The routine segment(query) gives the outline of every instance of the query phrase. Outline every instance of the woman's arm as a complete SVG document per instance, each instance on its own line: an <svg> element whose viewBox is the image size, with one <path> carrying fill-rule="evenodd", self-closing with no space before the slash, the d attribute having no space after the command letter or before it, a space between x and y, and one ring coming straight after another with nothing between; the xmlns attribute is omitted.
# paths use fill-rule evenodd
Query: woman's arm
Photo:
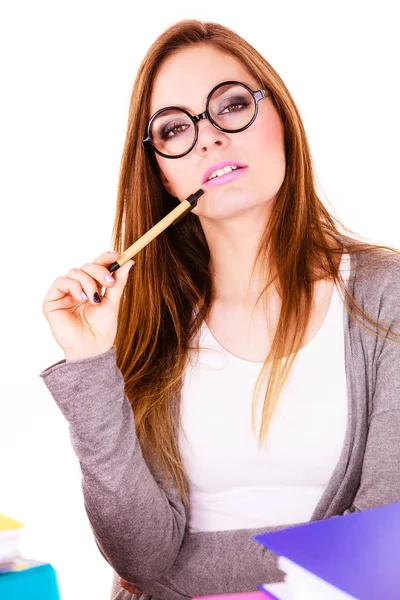
<svg viewBox="0 0 400 600"><path fill-rule="evenodd" d="M136 435L131 407L125 395L122 375L116 365L115 347L106 353L97 356L70 362L60 361L40 374L60 409L69 423L71 442L81 466L84 503L96 542L102 555L119 575L146 593L164 600L181 600L192 597L191 589L203 592L255 590L257 584L281 576L275 565L276 558L252 539L251 534L266 532L267 528L213 533L185 534L186 513L176 488L161 489L146 465Z"/></svg>
<svg viewBox="0 0 400 600"><path fill-rule="evenodd" d="M43 371L40 375L69 424L72 446L79 460L82 474L82 487L86 511L98 546L104 557L120 576L129 581L137 581L139 589L142 581L157 580L170 570L176 559L183 538L186 522L186 513L177 490L173 488L164 491L157 483L144 460L136 435L132 410L124 391L124 383L122 375L116 364L116 348L102 354L74 361L61 361Z"/></svg>
<svg viewBox="0 0 400 600"><path fill-rule="evenodd" d="M284 573L277 568L277 556L252 539L254 535L289 527L285 526L267 526L262 528L199 533L191 534L186 533L176 561L168 573L158 580L143 582L142 587L136 586L147 596L169 600L186 600L197 596L250 591L257 591L260 583L283 581ZM115 594L120 588L118 576L114 573L112 598L125 599L123 591L121 596Z"/></svg>
<svg viewBox="0 0 400 600"><path fill-rule="evenodd" d="M277 567L277 556L262 546L251 537L254 535L289 527L285 526L280 526L238 530L186 534L176 561L169 571L159 580L140 589L157 597L159 584L186 597L192 598L197 596L252 591L257 591L258 584L284 581L284 573Z"/></svg>
<svg viewBox="0 0 400 600"><path fill-rule="evenodd" d="M368 407L368 433L359 488L353 502L351 511L364 510L378 506L400 501L400 304L399 300L400 288L400 261L397 257L392 269L388 270L385 290L379 289L379 300L374 299L374 307L369 309L373 314L375 306L379 306L379 321L390 323L386 338L383 342L371 334L363 331L363 354L374 363L365 365L365 371L369 373L371 391Z"/></svg>

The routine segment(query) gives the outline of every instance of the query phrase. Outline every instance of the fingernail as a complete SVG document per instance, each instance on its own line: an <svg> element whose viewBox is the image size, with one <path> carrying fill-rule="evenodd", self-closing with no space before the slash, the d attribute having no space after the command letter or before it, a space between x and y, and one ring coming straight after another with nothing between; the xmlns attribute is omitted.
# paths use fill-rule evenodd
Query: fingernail
<svg viewBox="0 0 400 600"><path fill-rule="evenodd" d="M96 293L94 293L94 301L97 303L101 303L101 300L99 295L96 291Z"/></svg>

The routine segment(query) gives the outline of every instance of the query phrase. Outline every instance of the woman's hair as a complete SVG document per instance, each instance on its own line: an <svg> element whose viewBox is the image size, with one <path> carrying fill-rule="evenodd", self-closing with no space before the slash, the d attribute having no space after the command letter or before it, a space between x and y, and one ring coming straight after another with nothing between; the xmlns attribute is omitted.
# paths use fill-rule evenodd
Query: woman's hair
<svg viewBox="0 0 400 600"><path fill-rule="evenodd" d="M263 294L274 281L282 302L277 328L253 394L253 430L256 398L264 375L269 370L259 435L260 445L264 440L275 405L302 342L312 311L314 285L317 280L328 278L340 286L347 311L366 331L376 332L363 325L346 306L348 302L355 311L375 328L380 325L363 312L347 289L338 268L343 251L360 255L357 259L357 279L362 267L371 267L400 253L399 249L362 242L327 210L316 193L310 149L299 112L284 82L264 57L234 31L217 23L184 19L165 30L148 50L137 73L130 102L127 132L121 164L116 213L113 232L113 247L121 252L131 245L177 205L180 201L168 193L161 183L160 170L152 152L146 153L141 142L145 136L153 82L159 68L165 59L175 53L198 44L207 44L238 59L259 82L261 87L268 90L283 123L286 160L286 173L260 244L254 267L259 264L265 273L266 283ZM188 504L187 481L179 451L180 397L183 376L192 341L209 313L215 295L209 267L209 249L198 217L190 211L176 226L170 226L135 257L137 267L128 279L121 301L115 342L118 366L124 378L126 394L132 406L138 438L145 458L150 466L154 460L168 480L177 485L184 503ZM377 337L387 338L388 325L383 334ZM275 276L267 283L270 272Z"/></svg>

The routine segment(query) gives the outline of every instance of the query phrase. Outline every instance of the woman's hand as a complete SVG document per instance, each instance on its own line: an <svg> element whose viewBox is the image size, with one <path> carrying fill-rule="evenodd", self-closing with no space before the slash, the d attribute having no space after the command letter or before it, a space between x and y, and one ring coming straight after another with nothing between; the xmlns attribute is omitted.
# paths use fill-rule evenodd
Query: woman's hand
<svg viewBox="0 0 400 600"><path fill-rule="evenodd" d="M131 584L127 581L121 578L120 579L120 585L129 592L133 594L141 594L142 592L138 590Z"/></svg>
<svg viewBox="0 0 400 600"><path fill-rule="evenodd" d="M120 301L128 276L130 268L136 263L131 259L112 274L108 271L107 266L118 260L119 253L104 252L91 263L86 263L79 269L73 268L63 277L58 277L48 291L42 305L43 311L56 341L64 351L66 360L72 360L100 354L112 348L115 339L117 328L117 320ZM105 294L101 296L102 287L106 287ZM105 278L111 276L111 282Z"/></svg>

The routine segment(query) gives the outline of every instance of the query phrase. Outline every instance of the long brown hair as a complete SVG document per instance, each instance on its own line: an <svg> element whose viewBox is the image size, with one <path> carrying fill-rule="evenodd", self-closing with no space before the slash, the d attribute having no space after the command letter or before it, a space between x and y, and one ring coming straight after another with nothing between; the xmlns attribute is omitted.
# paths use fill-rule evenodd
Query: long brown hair
<svg viewBox="0 0 400 600"><path fill-rule="evenodd" d="M361 242L355 234L329 213L317 195L314 184L311 154L299 111L281 78L264 57L234 31L217 23L184 19L165 30L148 50L137 73L131 98L127 130L121 165L116 213L113 234L113 246L121 252L132 244L179 203L162 185L158 166L152 154L146 155L141 143L148 123L152 84L161 62L173 53L200 43L208 44L239 59L264 89L268 89L284 125L286 173L260 244L255 264L272 267L274 278L266 284L263 295L274 280L281 299L281 311L270 350L256 384L253 396L253 429L254 425L254 403L266 370L270 370L265 395L259 441L262 445L277 400L303 339L311 314L315 282L321 278L333 280L351 306L374 327L379 325L364 313L348 291L339 270L342 253L363 254L366 259L357 259L357 266L373 265L367 256L375 255L374 264L399 253L398 249ZM150 468L154 459L168 480L178 486L183 501L188 505L187 484L178 445L178 429L180 421L180 394L182 378L192 341L209 313L214 297L213 284L209 268L209 249L198 217L190 212L176 226L170 226L135 257L137 265L129 277L121 301L116 339L117 363L124 377L125 389L133 410L139 443ZM347 312L362 326L368 330L346 307Z"/></svg>

